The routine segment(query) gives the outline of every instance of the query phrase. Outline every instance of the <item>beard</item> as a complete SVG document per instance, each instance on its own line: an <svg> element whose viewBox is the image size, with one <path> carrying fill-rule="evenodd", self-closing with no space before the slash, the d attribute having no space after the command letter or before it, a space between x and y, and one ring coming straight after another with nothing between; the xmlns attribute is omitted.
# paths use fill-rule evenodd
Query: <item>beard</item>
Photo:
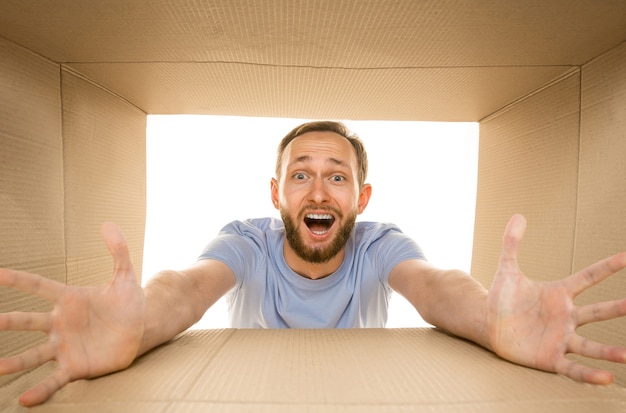
<svg viewBox="0 0 626 413"><path fill-rule="evenodd" d="M322 264L327 262L337 255L345 246L350 237L355 225L357 214L352 212L344 224L340 224L344 214L337 213L337 222L339 226L338 232L328 247L308 247L298 233L296 224L286 212L282 208L280 212L284 224L286 237L287 241L294 252L302 259L307 262L315 264Z"/></svg>

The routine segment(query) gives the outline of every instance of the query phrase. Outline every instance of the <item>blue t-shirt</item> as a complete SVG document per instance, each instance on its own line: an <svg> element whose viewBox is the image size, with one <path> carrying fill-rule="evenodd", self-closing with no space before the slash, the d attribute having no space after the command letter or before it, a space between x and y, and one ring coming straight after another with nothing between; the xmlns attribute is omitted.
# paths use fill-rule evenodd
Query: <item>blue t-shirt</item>
<svg viewBox="0 0 626 413"><path fill-rule="evenodd" d="M389 273L399 262L410 259L425 259L420 247L393 224L358 222L345 248L345 259L336 272L322 279L314 280L300 276L286 264L283 253L283 246L285 238L283 222L273 217L233 222L224 227L216 238L208 244L199 259L215 259L224 263L235 273L236 285L227 296L231 326L235 328L329 328L384 327L387 320L387 309L391 291L388 282Z"/></svg>

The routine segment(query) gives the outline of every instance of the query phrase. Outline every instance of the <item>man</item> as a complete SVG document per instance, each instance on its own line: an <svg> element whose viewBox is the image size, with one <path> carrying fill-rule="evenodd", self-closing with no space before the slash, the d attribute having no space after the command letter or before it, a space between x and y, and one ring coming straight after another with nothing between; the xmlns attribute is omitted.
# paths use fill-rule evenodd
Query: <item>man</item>
<svg viewBox="0 0 626 413"><path fill-rule="evenodd" d="M207 247L197 262L183 271L162 271L143 290L138 286L123 236L115 224L103 224L103 237L115 263L112 281L103 287L70 287L30 273L0 269L0 284L47 298L55 305L52 313L9 313L0 315L0 330L42 330L50 336L48 342L0 362L0 373L5 374L40 365L54 358L59 368L48 378L22 396L19 401L26 406L41 403L69 381L101 375L126 368L137 357L190 327L224 294L229 293L232 327L280 328L285 327L381 327L385 324L387 299L392 289L406 297L429 323L477 343L512 362L565 375L576 380L600 384L612 383L612 373L586 367L564 357L567 352L617 362L626 362L626 349L593 342L575 334L579 325L626 315L626 299L575 308L573 297L626 266L626 252L607 258L559 282L539 283L524 277L517 265L517 254L526 226L523 216L513 216L506 227L496 276L489 292L463 271L437 269L428 263L417 245L392 225L354 221L367 205L373 189L366 183L367 157L360 140L338 122L310 122L294 129L280 142L275 177L271 182L271 199L283 220L263 219L230 223Z"/></svg>

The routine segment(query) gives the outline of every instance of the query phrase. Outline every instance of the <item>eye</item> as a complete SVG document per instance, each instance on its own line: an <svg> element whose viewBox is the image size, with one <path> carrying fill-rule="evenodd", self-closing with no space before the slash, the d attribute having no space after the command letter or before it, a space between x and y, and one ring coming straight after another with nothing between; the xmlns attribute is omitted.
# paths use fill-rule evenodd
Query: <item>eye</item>
<svg viewBox="0 0 626 413"><path fill-rule="evenodd" d="M306 179L306 175L303 173L295 173L293 176L294 179L297 180L302 180Z"/></svg>
<svg viewBox="0 0 626 413"><path fill-rule="evenodd" d="M331 178L332 181L336 183L340 183L346 181L346 178L344 176L338 175L333 175Z"/></svg>

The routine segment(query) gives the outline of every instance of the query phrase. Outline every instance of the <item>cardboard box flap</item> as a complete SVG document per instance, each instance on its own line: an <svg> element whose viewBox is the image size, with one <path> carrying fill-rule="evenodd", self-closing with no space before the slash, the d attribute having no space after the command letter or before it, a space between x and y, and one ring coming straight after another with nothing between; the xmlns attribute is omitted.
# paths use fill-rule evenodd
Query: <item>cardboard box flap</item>
<svg viewBox="0 0 626 413"><path fill-rule="evenodd" d="M616 386L592 386L574 382L560 376L514 365L477 346L434 329L418 329L279 330L213 330L188 332L170 344L150 352L125 371L97 379L70 384L33 412L49 412L108 411L115 406L125 409L131 406L139 411L189 412L202 411L316 411L323 412L346 411L431 411L436 412L557 411L580 412L589 411L618 412L625 407L626 389Z"/></svg>
<svg viewBox="0 0 626 413"><path fill-rule="evenodd" d="M524 3L514 0L497 2L478 0L463 8L454 0L402 1L342 1L322 0L314 3L297 1L243 3L226 1L196 2L163 0L157 1L84 1L61 4L27 0L0 4L0 35L12 41L89 76L148 113L206 113L232 115L282 117L477 121L493 112L493 103L498 108L542 86L547 79L536 72L549 71L552 80L626 40L626 2L566 1ZM392 89L378 98L373 92L363 97L351 87L340 87L352 77L358 77L358 88L378 87ZM319 111L331 101L350 108L348 112ZM402 88L419 78L426 79L415 92L402 93ZM172 87L169 81L179 77L189 83L187 88ZM297 103L311 101L311 88L320 92L313 96L314 108ZM210 93L221 86L233 95ZM483 73L487 67L499 73L494 76ZM249 88L250 81L266 87ZM273 79L263 81L264 72ZM489 83L480 81L486 75ZM384 107L395 101L390 109Z"/></svg>

